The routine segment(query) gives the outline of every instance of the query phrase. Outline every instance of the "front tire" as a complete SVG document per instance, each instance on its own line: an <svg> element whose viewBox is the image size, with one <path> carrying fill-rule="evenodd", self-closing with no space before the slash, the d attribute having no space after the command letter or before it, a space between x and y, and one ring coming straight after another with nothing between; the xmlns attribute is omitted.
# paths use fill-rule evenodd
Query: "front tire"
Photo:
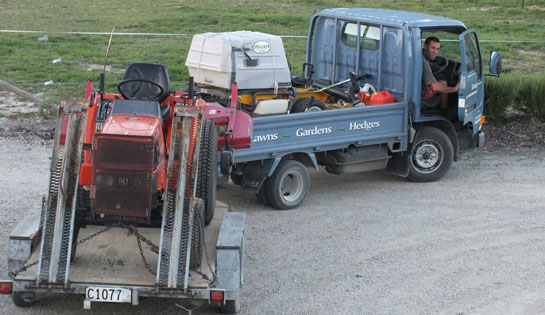
<svg viewBox="0 0 545 315"><path fill-rule="evenodd" d="M308 171L302 163L294 160L283 160L268 180L266 187L265 187L268 199L271 205L277 209L286 210L298 207L303 201L308 193L310 181Z"/></svg>
<svg viewBox="0 0 545 315"><path fill-rule="evenodd" d="M408 180L415 182L429 182L437 180L444 176L451 166L453 161L454 151L452 143L448 136L442 130L432 127L427 126L420 129L416 135L415 140L411 146L409 161L409 171Z"/></svg>

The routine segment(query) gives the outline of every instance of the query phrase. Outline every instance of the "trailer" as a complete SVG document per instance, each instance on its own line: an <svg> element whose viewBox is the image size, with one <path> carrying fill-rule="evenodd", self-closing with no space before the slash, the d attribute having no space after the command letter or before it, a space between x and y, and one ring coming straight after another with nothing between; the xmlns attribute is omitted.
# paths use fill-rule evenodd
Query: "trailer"
<svg viewBox="0 0 545 315"><path fill-rule="evenodd" d="M240 123L245 117L234 110L218 110L191 93L171 91L167 68L161 64L132 63L118 86L119 94L105 93L103 75L98 90L94 92L92 81L88 82L84 101L62 101L59 107L51 161L48 191L39 210L21 223L11 235L9 252L10 280L0 281L3 294L11 294L16 306L32 305L34 294L42 292L84 294L86 309L96 302L138 303L139 296L147 296L189 299L219 303L225 313L236 313L240 308L240 288L243 278L243 236L244 214L222 210L222 220L214 220L216 201L218 138L214 120L223 115L238 117ZM235 129L225 145L246 146ZM144 251L143 242L155 253ZM136 242L127 237L127 232L135 236Z"/></svg>
<svg viewBox="0 0 545 315"><path fill-rule="evenodd" d="M71 262L69 275L65 285L53 285L40 283L37 273L37 263L40 257L41 222L40 207L32 208L29 213L10 234L9 241L8 267L13 279L1 282L3 287L10 285L13 301L18 306L29 306L34 303L37 295L42 293L61 294L74 294L84 296L83 308L90 309L93 303L127 303L138 306L140 297L151 297L168 298L176 301L191 300L203 303L217 303L224 313L236 313L240 308L240 292L243 281L244 249L244 213L230 211L225 203L216 202L216 216L205 229L205 256L200 265L189 272L187 285L176 289L158 286L156 272L158 265L157 251L162 229L150 227L134 229L129 226L89 226L81 229L76 253Z"/></svg>

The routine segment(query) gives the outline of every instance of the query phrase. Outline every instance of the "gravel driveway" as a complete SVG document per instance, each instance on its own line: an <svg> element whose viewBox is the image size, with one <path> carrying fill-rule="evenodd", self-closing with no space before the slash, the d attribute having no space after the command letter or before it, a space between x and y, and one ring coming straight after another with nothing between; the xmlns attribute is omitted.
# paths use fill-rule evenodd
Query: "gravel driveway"
<svg viewBox="0 0 545 315"><path fill-rule="evenodd" d="M278 211L261 205L252 193L229 183L218 191L218 199L247 214L246 227L246 259L242 314L545 314L545 150L538 151L501 149L493 151L476 151L462 155L443 179L436 183L415 184L383 172L377 172L339 176L329 174L324 171L312 172L310 194L300 208L290 211ZM2 166L0 177L0 278L7 278L7 241L9 233L24 215L29 205L38 204L47 187L50 145L42 141L17 138L0 138L0 154ZM83 296L44 296L35 307L24 309L15 307L8 296L0 296L0 314L81 314L83 304ZM178 309L169 300L143 299L139 306L104 304L95 303L86 314L178 314ZM212 306L204 306L195 313L208 314L218 310Z"/></svg>

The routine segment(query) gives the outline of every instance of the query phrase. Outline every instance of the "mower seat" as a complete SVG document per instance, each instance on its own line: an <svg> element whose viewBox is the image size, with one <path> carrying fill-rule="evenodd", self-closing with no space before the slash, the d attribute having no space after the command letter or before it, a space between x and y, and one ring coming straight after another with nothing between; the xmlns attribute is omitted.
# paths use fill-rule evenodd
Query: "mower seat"
<svg viewBox="0 0 545 315"><path fill-rule="evenodd" d="M125 99L130 100L139 100L156 101L160 103L170 94L170 82L166 66L160 64L142 63L131 63L128 67L121 81L118 86L120 92Z"/></svg>

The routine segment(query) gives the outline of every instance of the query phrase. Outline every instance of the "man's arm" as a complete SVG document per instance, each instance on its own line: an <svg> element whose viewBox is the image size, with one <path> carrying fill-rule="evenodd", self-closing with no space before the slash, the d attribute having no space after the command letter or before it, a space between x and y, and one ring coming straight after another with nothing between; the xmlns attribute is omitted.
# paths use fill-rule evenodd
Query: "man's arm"
<svg viewBox="0 0 545 315"><path fill-rule="evenodd" d="M440 82L438 82L431 84L432 91L434 92L449 93L453 93L458 91L459 89L459 83L454 87L450 87Z"/></svg>

